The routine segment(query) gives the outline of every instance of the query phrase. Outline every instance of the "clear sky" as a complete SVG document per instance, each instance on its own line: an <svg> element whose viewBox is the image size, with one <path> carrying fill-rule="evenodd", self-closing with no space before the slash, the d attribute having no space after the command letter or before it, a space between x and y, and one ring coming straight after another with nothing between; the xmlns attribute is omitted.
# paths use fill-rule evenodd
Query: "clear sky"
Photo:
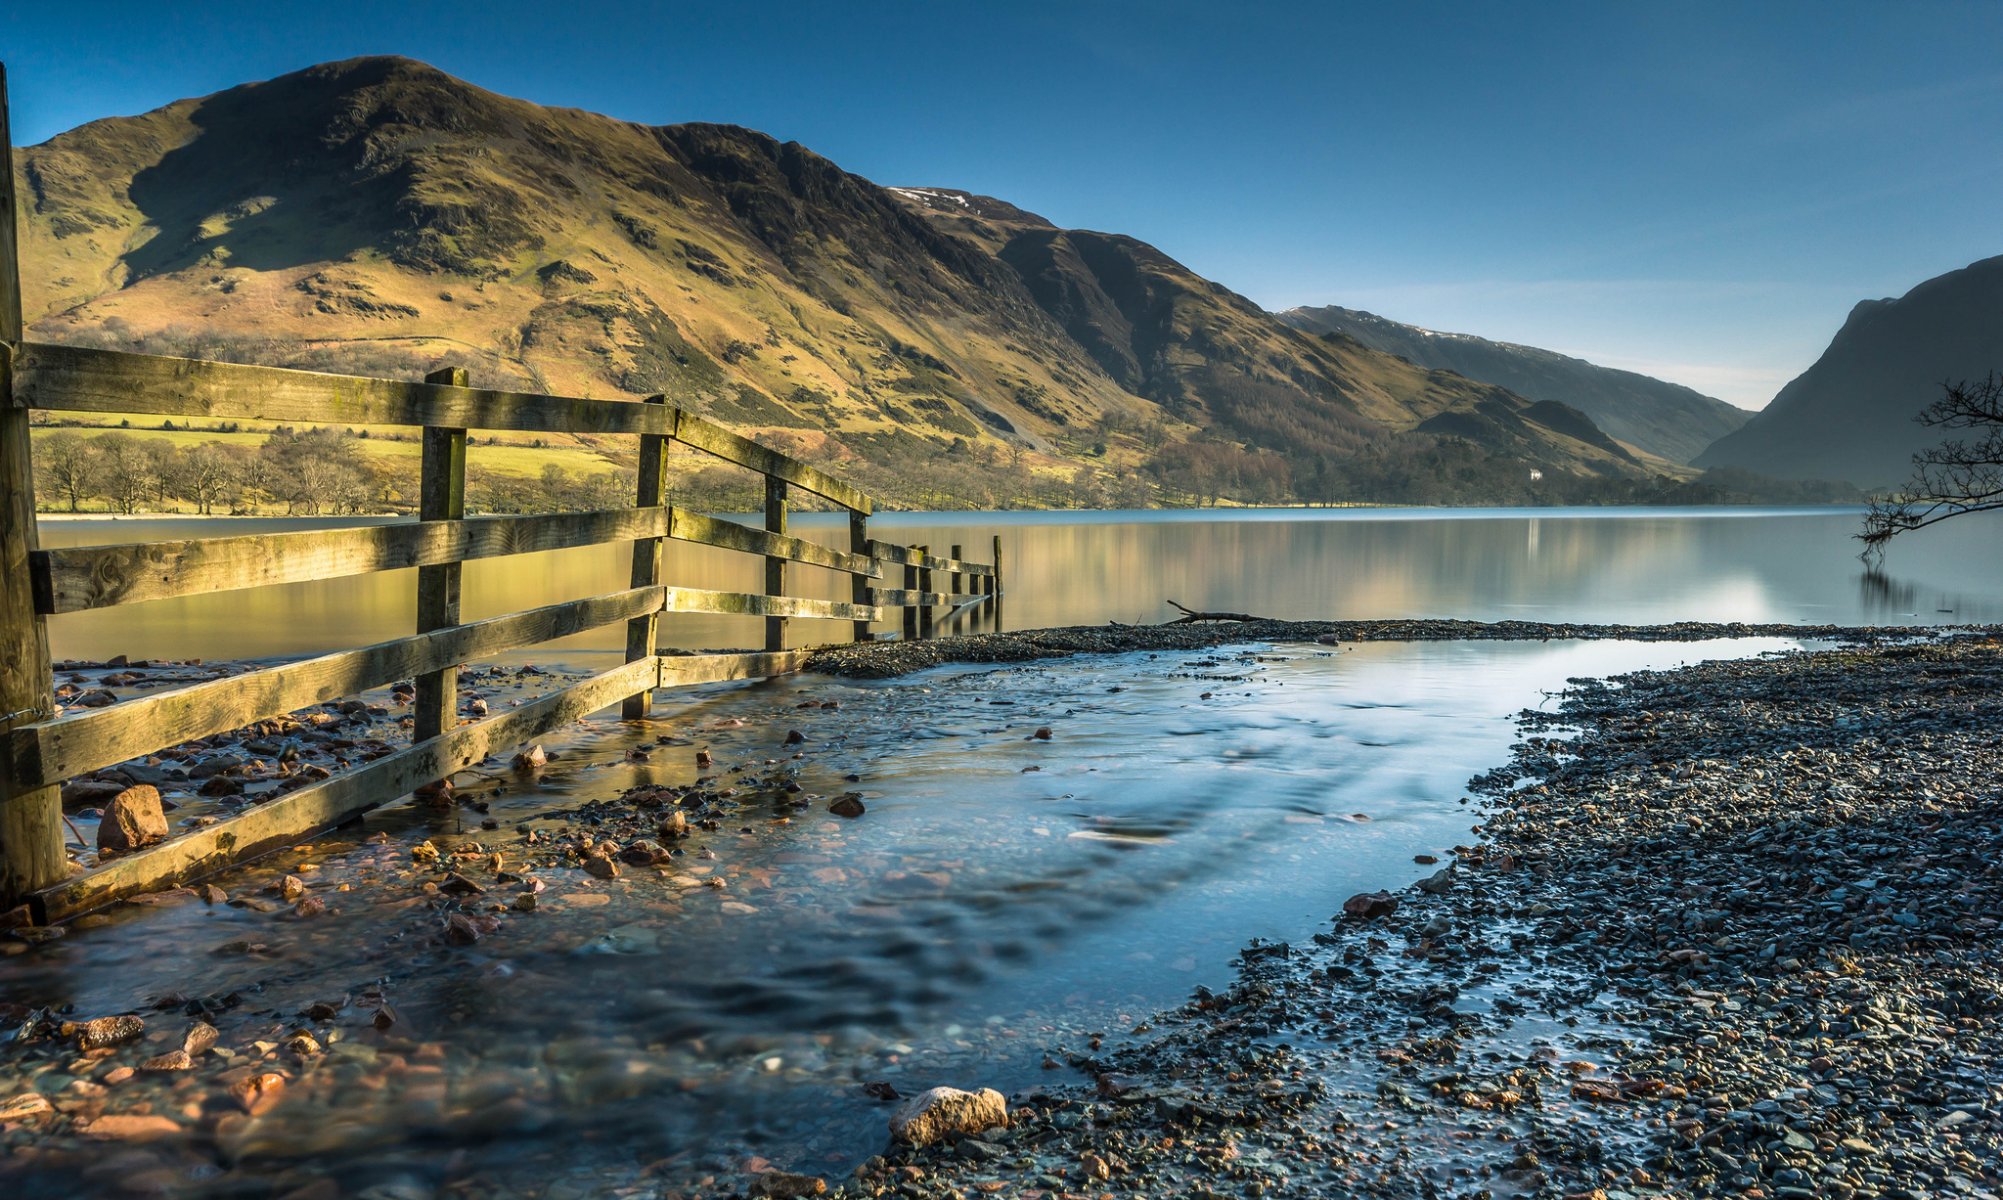
<svg viewBox="0 0 2003 1200"><path fill-rule="evenodd" d="M1270 308L1337 302L1421 325L1534 344L1672 379L1753 408L1816 358L1855 300L1902 293L1921 280L2003 249L2003 3L1336 3L760 1L746 5L521 1L128 4L21 0L0 23L0 53L11 73L16 141L30 144L81 123L360 53L405 53L499 92L651 123L725 120L799 141L878 183L960 187L1003 197L1064 224L1133 234Z"/></svg>

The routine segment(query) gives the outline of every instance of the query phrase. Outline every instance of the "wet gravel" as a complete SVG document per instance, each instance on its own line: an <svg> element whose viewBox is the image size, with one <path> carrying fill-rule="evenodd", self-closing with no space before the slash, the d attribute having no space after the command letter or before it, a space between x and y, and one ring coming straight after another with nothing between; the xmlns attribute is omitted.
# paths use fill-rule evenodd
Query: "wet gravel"
<svg viewBox="0 0 2003 1200"><path fill-rule="evenodd" d="M1134 1031L1122 1047L1052 1047L1053 1086L1017 1100L1013 1127L970 1143L874 1159L837 1191L849 1196L1506 1196L1989 1197L2003 1189L2003 866L2003 646L1978 638L1876 649L1849 648L1576 682L1554 712L1526 712L1514 761L1472 783L1476 835L1439 873L1404 892L1356 898L1311 944L1248 946L1234 983Z"/></svg>

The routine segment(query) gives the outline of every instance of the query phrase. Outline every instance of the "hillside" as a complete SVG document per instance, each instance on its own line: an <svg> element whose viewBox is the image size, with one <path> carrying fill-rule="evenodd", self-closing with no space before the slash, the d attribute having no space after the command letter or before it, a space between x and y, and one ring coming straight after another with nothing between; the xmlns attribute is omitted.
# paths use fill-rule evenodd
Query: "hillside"
<svg viewBox="0 0 2003 1200"><path fill-rule="evenodd" d="M1608 435L1638 450L1678 463L1689 463L1711 443L1743 425L1752 414L1674 383L1528 346L1492 341L1467 334L1438 332L1393 321L1368 312L1333 306L1295 308L1279 314L1283 321L1313 333L1342 333L1377 351L1399 356L1421 366L1452 371L1471 379L1503 387L1527 398L1564 404L1583 412Z"/></svg>
<svg viewBox="0 0 2003 1200"><path fill-rule="evenodd" d="M18 154L27 209L23 279L33 336L166 352L409 374L449 360L488 383L607 398L655 393L850 472L903 503L1035 503L1036 480L1078 483L1086 500L1144 474L1182 498L1361 498L1353 461L1456 461L1457 494L1538 469L1577 480L1643 479L1654 464L1609 441L1580 414L1400 361L1353 340L1309 337L1133 238L1063 229L1003 202L937 189L882 189L798 145L722 124L648 126L501 97L404 58L370 58L330 64L132 117L95 121ZM1421 465L1398 498L1426 498Z"/></svg>
<svg viewBox="0 0 2003 1200"><path fill-rule="evenodd" d="M1772 404L1739 430L1719 440L1694 461L1702 467L1737 467L1785 478L1845 479L1868 488L1892 487L1907 478L1912 454L1942 441L1943 431L1921 427L1913 418L1941 395L1942 382L1978 379L2003 369L2003 258L1995 256L1923 282L1899 298L1859 302L1818 361L1779 392Z"/></svg>

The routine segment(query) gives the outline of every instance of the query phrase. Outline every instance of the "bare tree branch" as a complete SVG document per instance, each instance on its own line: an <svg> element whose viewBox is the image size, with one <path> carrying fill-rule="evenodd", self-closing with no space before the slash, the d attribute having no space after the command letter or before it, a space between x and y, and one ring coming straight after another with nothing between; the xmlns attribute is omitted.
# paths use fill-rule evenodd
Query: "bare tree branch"
<svg viewBox="0 0 2003 1200"><path fill-rule="evenodd" d="M1872 564L1882 559L1885 545L1897 535L1969 513L2003 510L2003 378L1993 373L1979 382L1943 383L1943 395L1915 418L1922 424L1935 428L1979 431L1979 438L1948 440L1913 457L1914 473L1898 494L1874 498L1858 536L1865 546L1860 556Z"/></svg>

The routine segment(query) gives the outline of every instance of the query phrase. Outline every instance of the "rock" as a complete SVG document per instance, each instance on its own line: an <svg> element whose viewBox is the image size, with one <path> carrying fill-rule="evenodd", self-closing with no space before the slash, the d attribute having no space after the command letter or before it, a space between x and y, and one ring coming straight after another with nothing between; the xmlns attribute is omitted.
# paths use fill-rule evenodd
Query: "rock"
<svg viewBox="0 0 2003 1200"><path fill-rule="evenodd" d="M136 1040L144 1033L145 1025L141 1018L129 1014L95 1019L84 1023L76 1029L80 1047L85 1050L97 1049L119 1045Z"/></svg>
<svg viewBox="0 0 2003 1200"><path fill-rule="evenodd" d="M618 865L606 855L597 854L586 858L583 864L584 871L596 878L607 880L617 878L620 873Z"/></svg>
<svg viewBox="0 0 2003 1200"><path fill-rule="evenodd" d="M146 1141L179 1135L184 1131L180 1125L169 1117L154 1115L113 1115L101 1117L90 1123L83 1131L91 1137L132 1141Z"/></svg>
<svg viewBox="0 0 2003 1200"><path fill-rule="evenodd" d="M1054 736L1053 730L1049 727L1039 727L1033 732L1032 737L1037 740L1052 740Z"/></svg>
<svg viewBox="0 0 2003 1200"><path fill-rule="evenodd" d="M106 806L97 833L97 844L100 852L124 853L167 838L169 832L158 790L149 784L122 789Z"/></svg>
<svg viewBox="0 0 2003 1200"><path fill-rule="evenodd" d="M26 1092L0 1101L0 1124L50 1116L54 1112L48 1101L38 1093Z"/></svg>
<svg viewBox="0 0 2003 1200"><path fill-rule="evenodd" d="M897 1141L917 1147L926 1146L952 1135L973 1135L1008 1124L1005 1098L992 1088L972 1093L947 1087L937 1087L918 1095L898 1109L889 1122L891 1136Z"/></svg>
<svg viewBox="0 0 2003 1200"><path fill-rule="evenodd" d="M184 1049L177 1049L144 1060L139 1067L140 1071L159 1072L190 1070L193 1066L192 1056Z"/></svg>
<svg viewBox="0 0 2003 1200"><path fill-rule="evenodd" d="M487 716L489 712L489 705L484 699L474 698L468 702L467 707L469 713L474 716L479 717Z"/></svg>
<svg viewBox="0 0 2003 1200"><path fill-rule="evenodd" d="M1080 1170L1087 1180L1100 1181L1110 1180L1112 1173L1109 1162L1099 1154L1088 1151L1081 1155L1079 1162Z"/></svg>
<svg viewBox="0 0 2003 1200"><path fill-rule="evenodd" d="M514 755L513 766L516 771L529 771L543 768L548 762L547 752L541 744L536 744Z"/></svg>
<svg viewBox="0 0 2003 1200"><path fill-rule="evenodd" d="M183 1048L191 1057L197 1057L205 1053L215 1045L219 1036L218 1030L207 1022L197 1020L184 1037Z"/></svg>
<svg viewBox="0 0 2003 1200"><path fill-rule="evenodd" d="M273 1071L240 1079L229 1086L229 1094L232 1100L249 1115L258 1116L272 1108L280 1099L286 1085L285 1077Z"/></svg>
<svg viewBox="0 0 2003 1200"><path fill-rule="evenodd" d="M667 839L679 839L689 836L690 828L686 815L679 811L671 811L663 817L657 831L658 836Z"/></svg>
<svg viewBox="0 0 2003 1200"><path fill-rule="evenodd" d="M700 770L705 770L713 767L714 761L710 753L706 750L698 750L694 757L694 765Z"/></svg>
<svg viewBox="0 0 2003 1200"><path fill-rule="evenodd" d="M806 739L803 733L796 729L788 732L784 740L786 745L799 745L804 743Z"/></svg>
<svg viewBox="0 0 2003 1200"><path fill-rule="evenodd" d="M829 811L838 816L852 819L862 816L866 810L858 794L850 792L836 798L829 806Z"/></svg>
<svg viewBox="0 0 2003 1200"><path fill-rule="evenodd" d="M1396 897L1386 891L1355 894L1343 903L1343 912L1345 916L1363 920L1374 920L1395 912L1399 903Z"/></svg>
<svg viewBox="0 0 2003 1200"><path fill-rule="evenodd" d="M305 896L307 888L305 882L295 875L287 874L274 886L283 901L293 904Z"/></svg>
<svg viewBox="0 0 2003 1200"><path fill-rule="evenodd" d="M672 857L665 848L654 842L644 839L639 839L629 844L620 851L620 859L628 864L643 867L666 861Z"/></svg>
<svg viewBox="0 0 2003 1200"><path fill-rule="evenodd" d="M220 888L212 884L204 884L197 892L206 904L219 905L228 902L228 895Z"/></svg>
<svg viewBox="0 0 2003 1200"><path fill-rule="evenodd" d="M446 941L456 945L469 945L476 942L493 927L490 920L482 920L463 913L455 912L448 915L445 932Z"/></svg>
<svg viewBox="0 0 2003 1200"><path fill-rule="evenodd" d="M1443 895L1451 890L1454 868L1450 865L1417 882L1417 886L1423 892L1433 895Z"/></svg>
<svg viewBox="0 0 2003 1200"><path fill-rule="evenodd" d="M814 1176L777 1171L768 1171L754 1176L748 1192L749 1197L777 1200L791 1200L795 1198L821 1196L827 1192L827 1185L824 1179Z"/></svg>

